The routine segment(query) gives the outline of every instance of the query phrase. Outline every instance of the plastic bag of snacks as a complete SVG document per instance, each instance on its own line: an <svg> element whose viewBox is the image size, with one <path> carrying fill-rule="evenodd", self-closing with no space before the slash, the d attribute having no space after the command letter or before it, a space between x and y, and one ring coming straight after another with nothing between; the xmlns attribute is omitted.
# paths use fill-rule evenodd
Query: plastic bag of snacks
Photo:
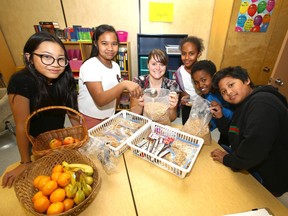
<svg viewBox="0 0 288 216"><path fill-rule="evenodd" d="M168 112L169 106L169 95L170 91L167 89L159 88L161 89L147 89L144 93L144 105L143 116L147 117L153 121L164 125L171 125L171 123ZM158 92L153 92L155 90Z"/></svg>
<svg viewBox="0 0 288 216"><path fill-rule="evenodd" d="M84 146L79 149L79 151L93 161L99 160L101 162L102 166L106 173L110 175L111 174L116 173L117 171L116 167L118 163L118 158L114 157L109 148L106 144L107 140L99 138L100 137L92 137L94 138L90 138L89 142Z"/></svg>
<svg viewBox="0 0 288 216"><path fill-rule="evenodd" d="M207 145L211 144L211 134L209 128L209 123L212 117L212 115L209 109L210 105L209 101L199 96L193 101L193 105L190 112L189 117L187 121L184 125L182 129L182 131L202 138L204 139L204 144L208 144Z"/></svg>

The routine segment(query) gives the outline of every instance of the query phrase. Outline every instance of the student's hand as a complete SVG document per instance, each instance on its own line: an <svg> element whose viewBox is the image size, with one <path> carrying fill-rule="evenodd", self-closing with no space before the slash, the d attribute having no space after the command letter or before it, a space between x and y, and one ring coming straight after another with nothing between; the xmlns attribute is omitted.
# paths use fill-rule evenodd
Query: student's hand
<svg viewBox="0 0 288 216"><path fill-rule="evenodd" d="M215 101L211 101L210 105L211 105L209 109L210 109L210 113L211 112L213 117L217 119L221 118L223 115L222 110L222 106L218 103Z"/></svg>
<svg viewBox="0 0 288 216"><path fill-rule="evenodd" d="M137 98L141 96L142 94L142 89L137 83L130 81L123 81L126 82L125 85L126 88L129 92L132 97L136 97Z"/></svg>
<svg viewBox="0 0 288 216"><path fill-rule="evenodd" d="M169 108L172 109L176 107L178 103L178 94L175 92L170 92L169 95Z"/></svg>
<svg viewBox="0 0 288 216"><path fill-rule="evenodd" d="M138 99L138 106L144 107L144 97L140 96Z"/></svg>
<svg viewBox="0 0 288 216"><path fill-rule="evenodd" d="M190 95L184 95L181 99L181 101L180 101L182 105L187 105L187 104L190 99Z"/></svg>
<svg viewBox="0 0 288 216"><path fill-rule="evenodd" d="M223 163L223 160L224 156L228 154L228 153L219 149L216 149L211 152L211 157L214 158L212 159L221 163Z"/></svg>
<svg viewBox="0 0 288 216"><path fill-rule="evenodd" d="M6 187L11 188L16 178L25 170L26 170L29 164L21 164L19 165L15 168L12 170L5 173L2 180L2 187L4 188Z"/></svg>

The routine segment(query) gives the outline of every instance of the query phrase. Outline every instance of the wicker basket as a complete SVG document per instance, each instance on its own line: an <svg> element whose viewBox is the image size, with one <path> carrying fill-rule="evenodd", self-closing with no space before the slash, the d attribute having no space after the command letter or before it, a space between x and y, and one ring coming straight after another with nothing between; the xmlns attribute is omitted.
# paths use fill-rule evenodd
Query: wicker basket
<svg viewBox="0 0 288 216"><path fill-rule="evenodd" d="M35 111L26 119L25 126L25 131L27 136L29 140L32 144L32 152L34 155L41 156L45 155L51 152L56 150L71 149L78 148L82 146L87 143L89 138L85 120L81 114L75 110L71 108L64 106L49 106L47 107L41 108ZM53 130L42 133L35 138L29 133L30 123L31 118L37 114L44 111L53 109L63 109L71 112L79 116L81 125L74 126L70 127ZM67 145L63 145L53 149L50 148L49 144L52 139L55 138L62 140L67 136L71 136L78 139L80 141L78 142Z"/></svg>
<svg viewBox="0 0 288 216"><path fill-rule="evenodd" d="M93 177L94 181L92 187L92 191L90 195L82 202L78 205L69 210L57 215L60 216L73 215L77 215L81 213L93 200L96 196L101 186L101 180L98 172L93 162L88 158L76 150L67 149L62 151L56 152L52 152L51 154L47 155L32 163L24 172L20 174L15 181L14 185L14 189L17 197L24 207L27 212L33 215L45 215L34 211L33 207L32 196L38 191L33 185L33 181L36 176L41 175L51 175L52 169L56 164L60 164L64 161L71 163L81 163L89 165L93 167L94 171Z"/></svg>

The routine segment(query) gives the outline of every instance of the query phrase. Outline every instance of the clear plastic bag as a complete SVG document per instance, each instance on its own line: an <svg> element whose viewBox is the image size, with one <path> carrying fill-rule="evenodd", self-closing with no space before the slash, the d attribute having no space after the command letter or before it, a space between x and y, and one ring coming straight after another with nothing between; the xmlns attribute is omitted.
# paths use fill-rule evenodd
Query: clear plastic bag
<svg viewBox="0 0 288 216"><path fill-rule="evenodd" d="M103 168L108 175L112 174L118 171L116 169L117 162L118 164L118 159L114 157L109 148L107 145L107 140L103 139L100 139L96 137L94 138L90 138L89 142L85 145L80 148L79 149L80 152L88 157L93 161L98 160L101 162Z"/></svg>
<svg viewBox="0 0 288 216"><path fill-rule="evenodd" d="M212 117L212 115L209 109L210 105L210 103L211 102L199 96L194 99L191 109L189 117L187 121L184 125L182 129L182 131L190 134L196 136L200 137L204 139L204 144L208 144L207 145L211 144L211 134L209 128L209 123Z"/></svg>
<svg viewBox="0 0 288 216"><path fill-rule="evenodd" d="M157 94L158 95L154 96L150 94L144 94L144 105L143 116L144 116L150 119L155 122L165 125L171 125L171 121L170 120L168 111L169 107L169 95L170 91L167 89L159 88L161 89L155 89L157 90Z"/></svg>

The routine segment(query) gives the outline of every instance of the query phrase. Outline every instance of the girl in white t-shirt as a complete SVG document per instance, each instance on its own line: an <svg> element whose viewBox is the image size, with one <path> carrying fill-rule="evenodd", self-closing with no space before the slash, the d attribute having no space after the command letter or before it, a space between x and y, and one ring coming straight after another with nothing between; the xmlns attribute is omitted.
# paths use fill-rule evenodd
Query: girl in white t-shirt
<svg viewBox="0 0 288 216"><path fill-rule="evenodd" d="M179 48L181 52L181 58L183 65L180 66L175 73L177 83L178 83L182 92L180 96L182 119L182 124L184 125L187 120L188 120L191 108L192 107L187 104L187 99L193 99L197 94L191 76L191 70L193 65L198 59L201 55L204 49L203 42L203 40L197 37L193 36L189 36L181 40L180 43Z"/></svg>
<svg viewBox="0 0 288 216"><path fill-rule="evenodd" d="M116 103L124 89L129 91L131 97L139 97L142 93L141 87L136 83L127 80L120 82L121 76L119 65L113 61L118 52L119 40L116 31L112 26L106 25L99 25L93 33L93 45L90 58L85 61L80 68L79 79L79 93L78 98L79 110L83 115L86 121L88 130L98 124L105 119L111 116L115 113Z"/></svg>

